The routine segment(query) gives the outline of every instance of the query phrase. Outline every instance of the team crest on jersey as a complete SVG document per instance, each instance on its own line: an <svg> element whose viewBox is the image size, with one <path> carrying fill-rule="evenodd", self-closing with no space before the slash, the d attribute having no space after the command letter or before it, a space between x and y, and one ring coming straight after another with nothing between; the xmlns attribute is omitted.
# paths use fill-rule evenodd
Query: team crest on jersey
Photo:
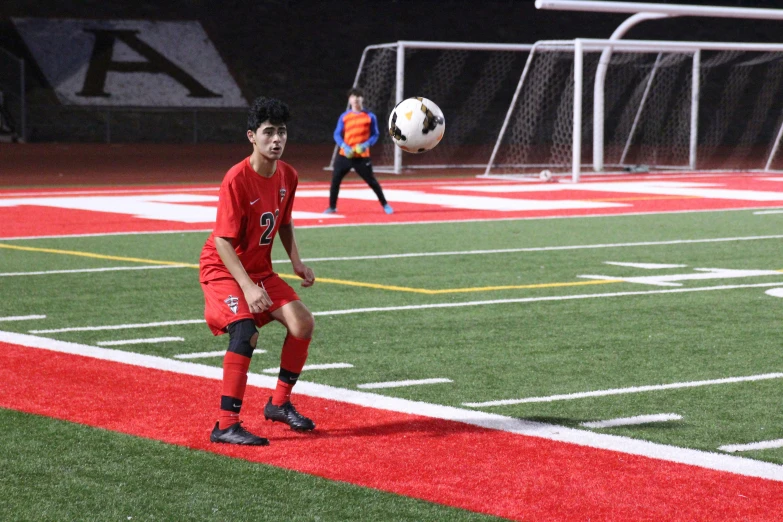
<svg viewBox="0 0 783 522"><path fill-rule="evenodd" d="M280 202L281 201L284 199L287 192L285 188L281 188L279 191Z"/></svg>
<svg viewBox="0 0 783 522"><path fill-rule="evenodd" d="M238 308L238 298L232 295L228 295L230 296L226 299L224 301L232 312L236 315Z"/></svg>

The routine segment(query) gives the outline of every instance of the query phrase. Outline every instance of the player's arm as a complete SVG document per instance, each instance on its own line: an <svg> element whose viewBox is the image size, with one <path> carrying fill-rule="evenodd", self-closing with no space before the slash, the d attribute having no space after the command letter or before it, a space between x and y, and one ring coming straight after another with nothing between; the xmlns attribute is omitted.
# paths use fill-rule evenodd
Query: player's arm
<svg viewBox="0 0 783 522"><path fill-rule="evenodd" d="M379 134L379 129L376 115L371 112L369 114L371 121L370 127L371 133L369 138L366 143L366 147L369 147L375 144L379 138L380 132Z"/></svg>
<svg viewBox="0 0 783 522"><path fill-rule="evenodd" d="M214 241L217 251L223 263L237 282L242 290L251 312L258 313L265 311L273 304L264 288L255 284L249 276L236 253L232 244L232 238L214 236Z"/></svg>
<svg viewBox="0 0 783 522"><path fill-rule="evenodd" d="M279 237L292 263L293 270L299 277L303 279L301 286L306 287L312 286L315 282L315 278L313 270L302 262L299 253L294 231L293 221L287 224L281 224L278 231Z"/></svg>
<svg viewBox="0 0 783 522"><path fill-rule="evenodd" d="M337 125L333 134L333 138L335 142L343 151L346 156L350 158L353 153L352 147L345 143L344 138L344 126L343 117L345 113L342 113L338 119Z"/></svg>

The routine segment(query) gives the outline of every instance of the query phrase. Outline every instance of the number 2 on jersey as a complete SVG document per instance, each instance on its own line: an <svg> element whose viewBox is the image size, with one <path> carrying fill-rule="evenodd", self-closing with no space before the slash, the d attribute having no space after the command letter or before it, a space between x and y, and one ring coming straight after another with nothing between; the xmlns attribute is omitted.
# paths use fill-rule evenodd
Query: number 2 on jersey
<svg viewBox="0 0 783 522"><path fill-rule="evenodd" d="M271 243L272 239L271 235L274 228L275 222L275 218L273 213L269 212L262 213L260 220L260 224L262 228L266 227L260 238L259 245L267 245Z"/></svg>

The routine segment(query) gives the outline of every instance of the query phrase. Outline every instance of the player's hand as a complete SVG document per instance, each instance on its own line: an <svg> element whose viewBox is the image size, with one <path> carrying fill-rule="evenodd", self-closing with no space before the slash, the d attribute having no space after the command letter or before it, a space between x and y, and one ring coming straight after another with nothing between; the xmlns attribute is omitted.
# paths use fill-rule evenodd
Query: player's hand
<svg viewBox="0 0 783 522"><path fill-rule="evenodd" d="M257 286L248 287L244 292L245 298L248 304L251 313L261 313L269 309L272 305L272 301L264 288L262 283L258 282Z"/></svg>
<svg viewBox="0 0 783 522"><path fill-rule="evenodd" d="M349 146L347 145L343 145L342 148L346 158L352 158L353 154L353 149Z"/></svg>
<svg viewBox="0 0 783 522"><path fill-rule="evenodd" d="M315 281L315 276L313 270L305 264L300 264L293 267L294 271L296 275L303 279L301 286L304 287L309 287L313 285Z"/></svg>
<svg viewBox="0 0 783 522"><path fill-rule="evenodd" d="M363 144L359 144L355 146L354 145L353 152L356 154L362 154L366 149L366 148Z"/></svg>

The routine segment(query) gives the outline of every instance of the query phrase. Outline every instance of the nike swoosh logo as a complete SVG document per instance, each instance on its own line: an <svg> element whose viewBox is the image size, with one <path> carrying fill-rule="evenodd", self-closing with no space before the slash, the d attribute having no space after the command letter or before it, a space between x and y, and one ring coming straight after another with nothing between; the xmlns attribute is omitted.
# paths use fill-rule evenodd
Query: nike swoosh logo
<svg viewBox="0 0 783 522"><path fill-rule="evenodd" d="M255 200L250 202L250 205L253 205L261 199L259 198Z"/></svg>

